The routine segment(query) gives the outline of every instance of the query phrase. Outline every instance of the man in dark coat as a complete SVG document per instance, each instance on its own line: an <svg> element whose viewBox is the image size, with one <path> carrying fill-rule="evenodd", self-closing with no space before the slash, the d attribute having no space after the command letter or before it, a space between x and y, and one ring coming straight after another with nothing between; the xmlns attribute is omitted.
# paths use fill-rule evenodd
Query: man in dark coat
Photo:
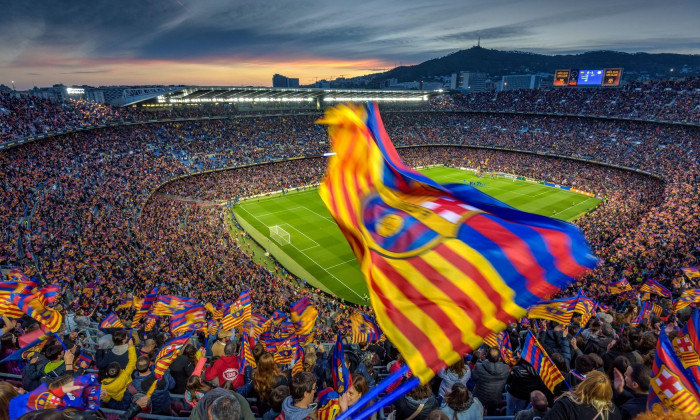
<svg viewBox="0 0 700 420"><path fill-rule="evenodd" d="M483 405L486 410L487 415L492 416L497 415L497 409L502 399L502 395L504 387L509 375L509 367L501 361L501 357L499 349L495 347L491 347L488 352L486 359L477 362L472 372L472 377L476 383L473 394Z"/></svg>
<svg viewBox="0 0 700 420"><path fill-rule="evenodd" d="M629 420L646 411L651 377L652 373L649 367L640 363L633 363L627 369L624 374L614 368L614 389L615 393L614 400L615 404L620 408L622 416L622 420Z"/></svg>

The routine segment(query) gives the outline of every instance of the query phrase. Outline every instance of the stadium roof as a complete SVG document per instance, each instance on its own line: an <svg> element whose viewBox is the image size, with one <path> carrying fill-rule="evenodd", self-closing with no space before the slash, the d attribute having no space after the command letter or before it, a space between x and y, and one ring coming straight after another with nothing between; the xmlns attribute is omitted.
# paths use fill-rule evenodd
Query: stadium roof
<svg viewBox="0 0 700 420"><path fill-rule="evenodd" d="M406 103L427 101L430 97L440 93L420 90L385 90L351 89L295 88L245 87L211 87L189 86L156 91L150 93L131 96L130 100L125 101L122 106L140 105L163 106L179 104L236 103L242 104L249 103L309 104L329 105L335 102L373 101L380 102Z"/></svg>

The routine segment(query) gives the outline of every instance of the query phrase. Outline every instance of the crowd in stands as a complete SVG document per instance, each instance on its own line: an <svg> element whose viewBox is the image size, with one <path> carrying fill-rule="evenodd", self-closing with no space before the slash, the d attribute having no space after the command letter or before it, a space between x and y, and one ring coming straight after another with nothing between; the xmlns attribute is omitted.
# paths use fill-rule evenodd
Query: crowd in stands
<svg viewBox="0 0 700 420"><path fill-rule="evenodd" d="M346 303L297 282L282 267L270 270L254 262L249 246L227 229L225 208L218 203L320 182L326 166L321 157L265 164L182 178L153 191L169 180L199 171L261 163L300 156L317 156L328 150L326 134L311 115L160 123L74 133L0 152L0 227L0 265L19 267L43 283L63 285L62 310L79 325L92 324L111 312L128 296L142 296L158 285L164 294L194 297L204 302L235 299L242 289L250 289L256 312L267 315L306 295L320 312L317 328L319 341L333 341L336 315L346 312ZM656 316L634 328L623 328L639 305L625 297L606 294L604 284L626 276L633 285L652 277L668 287L676 298L684 289L698 286L683 277L678 268L700 264L697 142L699 128L629 121L603 121L572 117L491 115L417 112L382 115L390 136L398 146L432 146L403 148L399 151L409 166L441 164L457 167L483 166L482 171L510 173L578 188L604 198L597 209L577 220L602 263L579 283L591 297L611 306L576 335L579 325L563 326L554 323L511 326L508 331L514 350L521 346L527 328L535 330L574 390L548 390L524 360L509 368L494 349L479 349L426 385L415 389L395 404L396 419L440 418L432 409L440 409L450 418L477 418L504 412L522 418L575 418L572 413L605 412L605 418L631 418L644 409L639 403L649 387L649 368L662 320ZM238 383L214 380L217 362L238 353L239 335L220 337L222 352L201 375L194 375L197 349L205 344L194 339L149 400L153 412L214 419L213 412L256 413L260 418L270 410L297 419L312 413L314 394L328 385L328 352L316 344L308 349L306 372L292 376L288 370L266 362L272 357L261 348L254 350L259 365L255 372L237 372ZM150 372L154 353L169 335L158 326L153 332L138 331L130 339L125 331L110 331L95 356L103 389L102 404L134 414L149 402L142 397L144 386L155 382ZM53 391L69 387L76 370L72 345L79 331L67 330L68 349L47 345L41 355L22 364L2 364L6 372L23 372L23 381L15 387L0 387L0 403L44 383ZM379 372L390 371L403 363L389 342L347 351L355 381L354 396L364 394L377 382ZM19 347L23 336L38 327L34 321L4 319L2 350L5 354ZM589 159L639 169L652 175L556 157L457 145L505 148ZM190 395L193 406L187 411L164 398L171 393ZM658 299L671 332L676 326L668 300ZM124 321L133 318L133 308L116 310ZM677 314L681 326L689 316L688 311Z"/></svg>
<svg viewBox="0 0 700 420"><path fill-rule="evenodd" d="M689 77L681 80L654 80L628 83L619 88L574 88L564 87L473 93L461 95L436 97L431 105L434 109L443 110L447 109L454 110L487 111L582 115L693 123L700 124L700 77Z"/></svg>

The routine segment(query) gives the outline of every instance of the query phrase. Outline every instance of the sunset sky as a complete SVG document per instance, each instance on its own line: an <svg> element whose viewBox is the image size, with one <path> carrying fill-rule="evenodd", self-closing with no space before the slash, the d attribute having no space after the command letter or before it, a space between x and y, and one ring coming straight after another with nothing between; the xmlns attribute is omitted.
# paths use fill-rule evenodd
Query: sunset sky
<svg viewBox="0 0 700 420"><path fill-rule="evenodd" d="M0 83L20 89L63 83L67 85L166 84L270 86L273 73L299 78L302 84L341 76L350 77L387 70L396 66L414 64L474 46L480 36L482 47L506 50L517 50L551 54L576 53L599 49L633 52L668 52L700 54L700 0L633 1L491 0L314 1L166 0L17 1L0 0Z"/></svg>

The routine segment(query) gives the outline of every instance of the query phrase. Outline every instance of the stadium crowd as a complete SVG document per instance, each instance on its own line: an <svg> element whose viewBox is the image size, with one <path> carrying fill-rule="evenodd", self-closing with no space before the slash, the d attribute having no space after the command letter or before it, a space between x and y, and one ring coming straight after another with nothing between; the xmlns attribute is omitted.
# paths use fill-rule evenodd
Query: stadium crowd
<svg viewBox="0 0 700 420"><path fill-rule="evenodd" d="M9 400L44 383L59 398L71 389L72 375L79 373L72 344L80 342L79 330L115 311L126 322L133 318L134 308L117 308L123 301L160 287L160 293L192 297L204 302L235 299L243 289L250 289L255 311L267 316L306 295L318 310L317 340L332 342L348 304L298 282L280 267L271 271L253 261L251 249L226 226L226 211L219 203L320 182L326 163L321 157L264 164L182 178L158 187L170 180L194 172L321 154L327 150L326 135L310 115L211 121L170 122L75 133L0 152L1 173L0 222L4 239L0 244L0 265L20 268L43 283L63 285L60 310L82 328L65 330L66 349L52 342L35 358L1 364L8 373L22 373L21 383L0 386L0 417L18 418ZM611 419L632 417L644 410L653 355L663 316L671 334L690 317L687 309L672 316L670 301L651 297L665 310L635 327L628 327L640 304L624 295L612 296L601 286L625 276L634 286L651 277L668 287L675 297L698 284L682 277L679 267L699 265L697 128L628 121L606 121L572 117L418 113L391 113L383 116L391 138L400 146L424 146L401 149L401 154L409 166L444 165L515 174L590 191L605 199L598 208L577 221L603 263L563 296L582 286L589 296L610 307L588 323L579 335L576 322L569 326L546 323L517 324L507 329L513 349L521 348L528 328L536 333L575 391L554 401L566 389L549 390L527 362L505 365L498 349L482 348L442 373L430 384L415 389L395 404L395 419L441 418L432 409L439 409L451 418L467 419L503 413L519 418L593 418L598 412ZM193 339L163 379L157 382L150 371L157 348L167 339L167 323L160 323L152 332L115 330L101 338L95 357L103 390L102 405L135 414L141 409L196 418L276 417L281 411L290 420L312 415L314 394L330 384L329 351L318 345L307 346L305 372L293 375L277 366L262 346L253 348L258 368L250 372L233 363L241 337L219 331L220 355L206 348L211 357L202 378L196 374L196 349L206 344ZM353 376L353 391L339 402L344 410L378 382L380 372L393 372L403 363L390 342L349 348L346 358ZM7 356L26 343L39 325L28 318L18 323L5 316L1 349ZM642 170L652 175L551 156L479 148L474 146L504 148L589 159ZM230 383L216 378L222 365L237 371ZM168 391L189 396L190 407L170 401ZM149 400L142 395L156 381L158 389Z"/></svg>

